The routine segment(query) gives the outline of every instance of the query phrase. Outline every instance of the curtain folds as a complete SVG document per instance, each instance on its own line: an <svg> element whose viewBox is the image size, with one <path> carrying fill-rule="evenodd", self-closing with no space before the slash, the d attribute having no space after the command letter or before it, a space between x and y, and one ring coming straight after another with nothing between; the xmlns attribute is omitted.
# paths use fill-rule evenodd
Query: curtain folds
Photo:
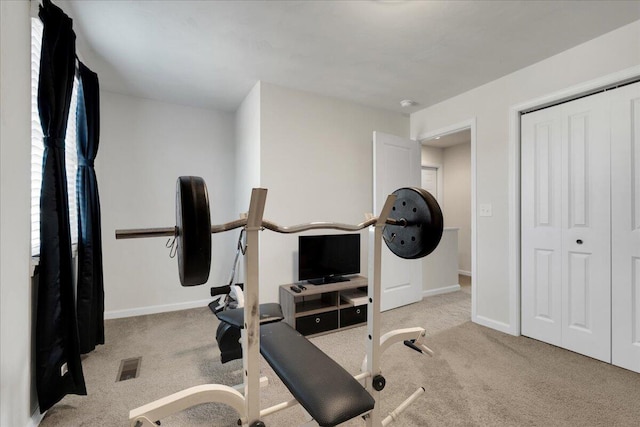
<svg viewBox="0 0 640 427"><path fill-rule="evenodd" d="M77 143L78 165L76 181L78 200L78 263L77 286L77 312L80 349L81 354L91 352L99 344L104 344L104 299L101 230L100 203L96 176L94 168L94 161L97 154L99 142L99 87L98 76L82 63L80 63L77 117Z"/></svg>
<svg viewBox="0 0 640 427"><path fill-rule="evenodd" d="M72 29L72 20L48 0L43 0L39 15L44 25L38 93L38 107L44 135L44 147L40 209L41 244L40 255L36 329L36 384L40 410L44 412L68 394L87 394L80 357L78 333L76 319L73 280L71 246L65 165L65 143L66 125L70 107L75 69L75 35Z"/></svg>

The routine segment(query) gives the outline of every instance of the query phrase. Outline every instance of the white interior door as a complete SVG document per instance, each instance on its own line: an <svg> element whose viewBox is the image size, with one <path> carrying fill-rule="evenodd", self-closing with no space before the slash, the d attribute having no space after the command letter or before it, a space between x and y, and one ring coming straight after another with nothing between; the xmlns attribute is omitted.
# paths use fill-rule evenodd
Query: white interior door
<svg viewBox="0 0 640 427"><path fill-rule="evenodd" d="M522 184L521 199L521 258L521 302L521 326L523 335L556 345L561 346L562 317L561 294L562 235L561 190L562 121L557 112L549 108L525 115L521 118L521 180Z"/></svg>
<svg viewBox="0 0 640 427"><path fill-rule="evenodd" d="M561 105L563 120L563 196L563 278L562 283L563 317L562 344L565 348L607 362L611 361L611 200L610 131L608 96L607 92L580 99Z"/></svg>
<svg viewBox="0 0 640 427"><path fill-rule="evenodd" d="M421 187L426 190L435 197L439 204L442 206L438 189L438 168L434 167L423 166L421 169Z"/></svg>
<svg viewBox="0 0 640 427"><path fill-rule="evenodd" d="M610 176L610 148L607 94L603 93L527 114L522 117L522 190L521 194L522 224L522 330L523 334L605 361L611 361L611 349Z"/></svg>
<svg viewBox="0 0 640 427"><path fill-rule="evenodd" d="M417 141L374 131L373 138L373 151L374 155L373 176L373 202L374 216L380 212L387 196L397 189L404 187L419 187L421 178L420 173L420 145ZM422 269L420 260L408 260L397 257L383 244L381 264L381 310L386 310L419 301L422 296Z"/></svg>
<svg viewBox="0 0 640 427"><path fill-rule="evenodd" d="M640 373L640 82L611 91L612 103L611 123L612 153L612 274L612 363Z"/></svg>

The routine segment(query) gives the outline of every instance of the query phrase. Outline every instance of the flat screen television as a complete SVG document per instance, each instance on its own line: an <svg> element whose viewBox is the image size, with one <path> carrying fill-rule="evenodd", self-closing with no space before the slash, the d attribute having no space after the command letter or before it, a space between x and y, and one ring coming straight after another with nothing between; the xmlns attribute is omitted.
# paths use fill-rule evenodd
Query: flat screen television
<svg viewBox="0 0 640 427"><path fill-rule="evenodd" d="M335 234L331 235L299 236L299 280L305 280L314 285L338 282L350 280L342 276L360 273L360 234Z"/></svg>

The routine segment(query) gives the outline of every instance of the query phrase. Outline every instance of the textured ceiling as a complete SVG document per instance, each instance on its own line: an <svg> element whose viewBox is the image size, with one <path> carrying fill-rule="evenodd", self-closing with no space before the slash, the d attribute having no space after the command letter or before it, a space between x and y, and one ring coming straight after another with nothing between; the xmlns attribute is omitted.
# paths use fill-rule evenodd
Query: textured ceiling
<svg viewBox="0 0 640 427"><path fill-rule="evenodd" d="M78 38L78 48L88 65L99 73L102 87L112 91L181 104L234 112L256 81L261 80L291 88L349 100L369 106L409 113L469 90L639 19L640 1L241 1L60 1L56 2L73 18ZM398 102L408 98L419 102L418 106L402 109Z"/></svg>

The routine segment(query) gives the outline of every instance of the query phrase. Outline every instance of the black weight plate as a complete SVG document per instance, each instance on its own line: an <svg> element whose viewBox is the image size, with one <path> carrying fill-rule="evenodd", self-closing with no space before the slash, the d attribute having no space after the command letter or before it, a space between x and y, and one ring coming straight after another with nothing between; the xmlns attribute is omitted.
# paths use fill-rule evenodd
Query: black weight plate
<svg viewBox="0 0 640 427"><path fill-rule="evenodd" d="M407 225L386 225L383 232L384 239L387 246L395 255L407 259L414 259L423 257L431 253L439 244L443 231L443 219L442 212L436 200L429 192L420 188L402 188L393 192L398 197L388 218L398 220L405 220Z"/></svg>
<svg viewBox="0 0 640 427"><path fill-rule="evenodd" d="M208 280L211 263L211 233L210 212L207 188L205 182L201 177L187 176L180 176L176 184L176 216L177 234L176 238L179 275L182 286L191 286L203 284Z"/></svg>

